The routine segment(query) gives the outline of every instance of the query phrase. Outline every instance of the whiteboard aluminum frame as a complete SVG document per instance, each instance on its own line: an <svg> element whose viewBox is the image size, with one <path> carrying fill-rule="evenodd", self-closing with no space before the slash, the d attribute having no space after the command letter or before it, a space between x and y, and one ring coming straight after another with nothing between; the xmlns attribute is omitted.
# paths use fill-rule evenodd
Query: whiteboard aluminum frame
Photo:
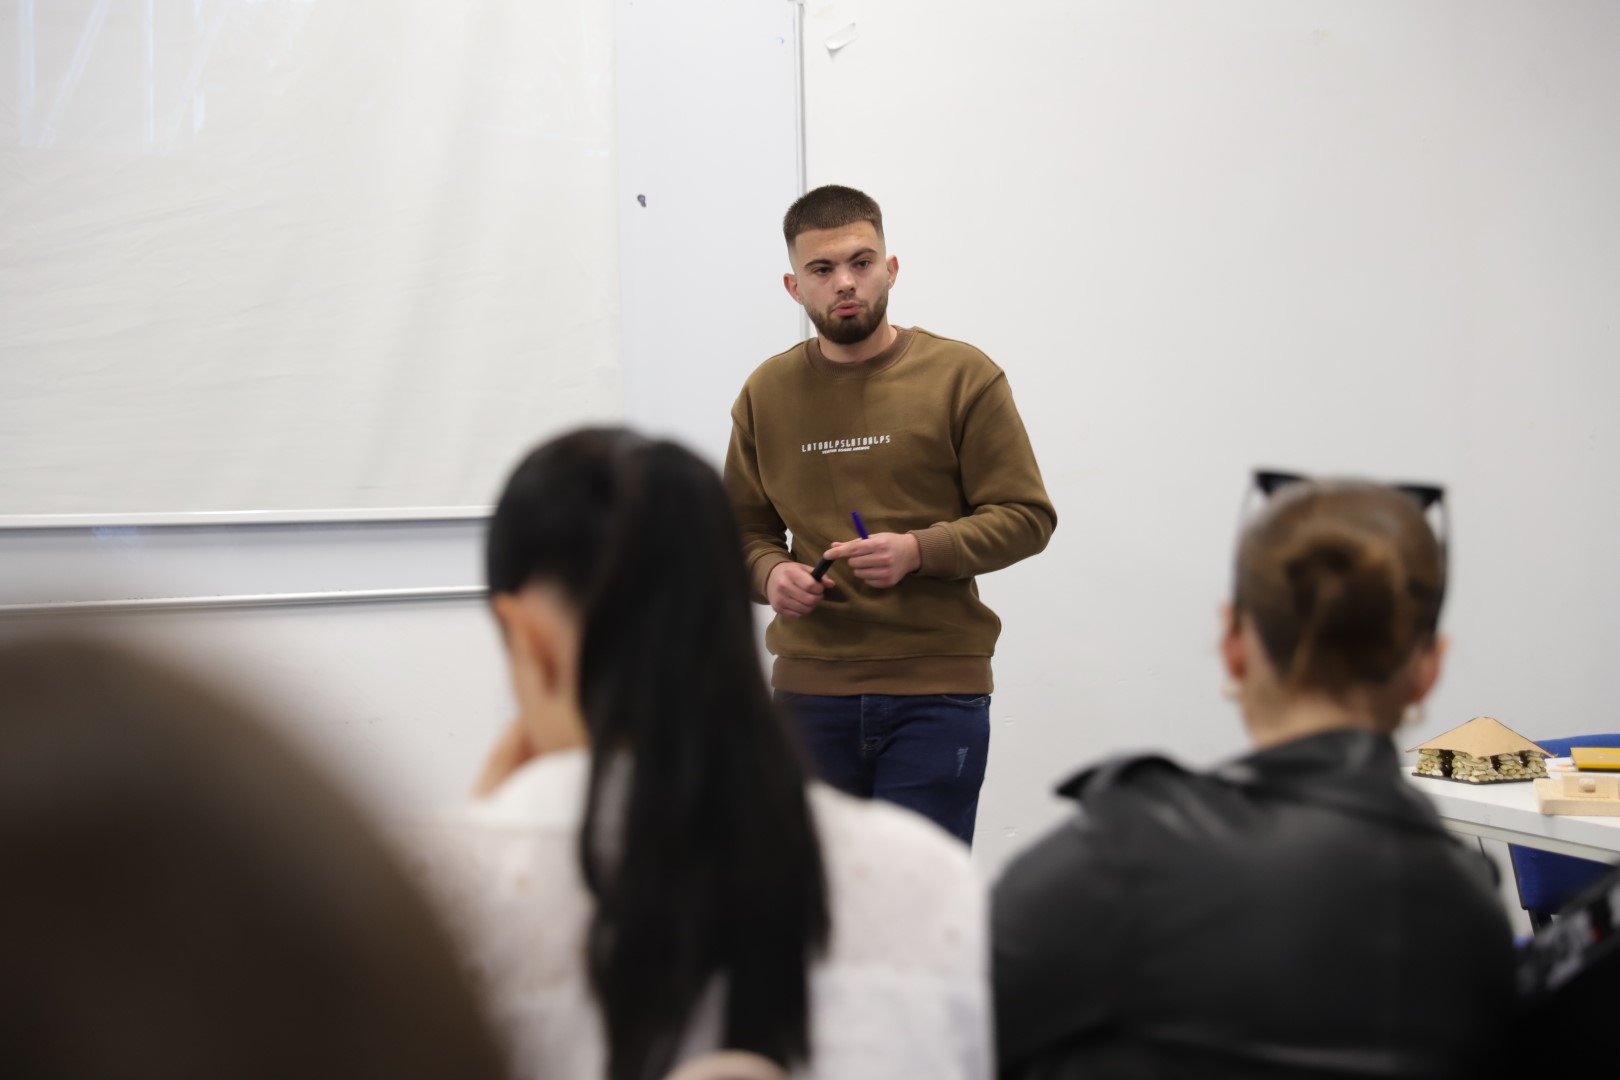
<svg viewBox="0 0 1620 1080"><path fill-rule="evenodd" d="M493 511L492 506L436 507L304 510L147 512L92 514L0 515L0 530L48 530L135 527L207 527L241 525L277 525L470 521L488 520Z"/></svg>
<svg viewBox="0 0 1620 1080"><path fill-rule="evenodd" d="M460 601L483 601L489 592L484 586L450 586L397 589L351 590L211 596L159 597L122 600L73 601L26 604L0 605L0 618L66 616L101 616L185 611L236 610L277 607L309 607L354 604Z"/></svg>

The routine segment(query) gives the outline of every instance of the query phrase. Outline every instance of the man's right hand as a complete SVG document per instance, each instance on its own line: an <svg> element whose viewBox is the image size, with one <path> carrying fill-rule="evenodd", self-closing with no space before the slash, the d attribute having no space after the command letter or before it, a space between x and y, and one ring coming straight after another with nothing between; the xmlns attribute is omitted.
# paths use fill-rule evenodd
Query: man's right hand
<svg viewBox="0 0 1620 1080"><path fill-rule="evenodd" d="M837 587L830 575L824 575L819 582L812 577L811 568L799 562L787 561L780 563L770 571L766 585L766 596L773 611L786 618L800 618L810 613L822 599L827 590Z"/></svg>

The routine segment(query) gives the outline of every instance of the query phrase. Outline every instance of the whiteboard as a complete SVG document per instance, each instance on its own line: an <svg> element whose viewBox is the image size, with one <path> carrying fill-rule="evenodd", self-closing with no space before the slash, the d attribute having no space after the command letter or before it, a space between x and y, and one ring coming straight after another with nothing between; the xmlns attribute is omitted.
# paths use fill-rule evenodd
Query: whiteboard
<svg viewBox="0 0 1620 1080"><path fill-rule="evenodd" d="M388 0L9 0L0 18L0 515L97 515L483 506L520 449L564 426L622 416L617 233L613 6L604 0L547 0L546 4Z"/></svg>

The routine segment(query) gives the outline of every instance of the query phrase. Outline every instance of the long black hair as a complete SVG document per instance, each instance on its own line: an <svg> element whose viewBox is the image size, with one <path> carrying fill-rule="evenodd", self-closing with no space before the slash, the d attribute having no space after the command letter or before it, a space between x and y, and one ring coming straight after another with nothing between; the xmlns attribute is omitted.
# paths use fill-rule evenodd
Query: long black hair
<svg viewBox="0 0 1620 1080"><path fill-rule="evenodd" d="M721 481L711 468L683 448L618 429L587 429L561 437L532 452L505 486L490 526L486 565L491 593L511 593L540 580L561 586L582 614L580 701L595 753L579 852L585 881L595 901L588 956L590 978L605 1020L611 1080L646 1080L670 1068L695 1005L718 976L726 992L724 1045L765 1055L787 1067L809 1057L808 968L829 933L823 865L806 796L807 770L798 744L773 705L759 665L739 532ZM628 791L612 790L607 782L622 749L630 752Z"/></svg>

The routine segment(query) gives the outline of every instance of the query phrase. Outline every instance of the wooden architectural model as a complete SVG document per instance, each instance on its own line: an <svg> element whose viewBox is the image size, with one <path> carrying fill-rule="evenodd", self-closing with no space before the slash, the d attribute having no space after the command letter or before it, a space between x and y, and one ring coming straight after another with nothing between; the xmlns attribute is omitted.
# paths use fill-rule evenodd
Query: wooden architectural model
<svg viewBox="0 0 1620 1080"><path fill-rule="evenodd" d="M1480 716L1407 751L1420 753L1416 771L1417 775L1477 784L1530 780L1547 776L1545 759L1550 756L1537 745L1492 717Z"/></svg>

